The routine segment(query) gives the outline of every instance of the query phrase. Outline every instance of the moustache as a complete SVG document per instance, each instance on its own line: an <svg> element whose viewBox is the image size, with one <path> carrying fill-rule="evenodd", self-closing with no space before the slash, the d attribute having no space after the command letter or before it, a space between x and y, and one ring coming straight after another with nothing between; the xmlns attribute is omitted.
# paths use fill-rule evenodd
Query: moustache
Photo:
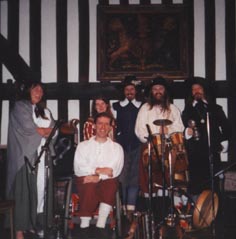
<svg viewBox="0 0 236 239"><path fill-rule="evenodd" d="M203 95L202 93L195 93L193 96L194 98L197 97L199 98L200 96L202 99Z"/></svg>

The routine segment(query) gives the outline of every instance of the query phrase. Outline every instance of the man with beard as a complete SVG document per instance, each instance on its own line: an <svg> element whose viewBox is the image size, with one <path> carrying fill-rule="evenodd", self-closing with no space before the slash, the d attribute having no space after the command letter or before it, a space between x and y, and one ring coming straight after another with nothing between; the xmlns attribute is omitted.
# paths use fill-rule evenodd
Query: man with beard
<svg viewBox="0 0 236 239"><path fill-rule="evenodd" d="M144 194L144 196L148 196L148 188L150 180L148 176L148 169L147 142L149 131L152 136L153 142L156 138L158 141L159 137L164 135L165 139L164 141L166 142L170 135L175 132L183 132L184 128L181 117L181 112L170 100L168 84L164 78L158 77L152 81L149 92L149 95L146 103L142 105L139 111L136 122L135 128L135 132L140 141L143 143L143 149L142 158L140 161L140 182L141 190ZM163 169L160 165L162 159L159 144L157 141L157 145L158 152L152 152L152 162L153 166L152 175L153 182L157 183L162 185L163 181ZM161 189L153 188L153 193L157 193L157 201L153 210L157 211L156 215L159 222L166 216L167 212L166 204L163 199L163 205L161 198L163 194L163 190ZM168 120L169 124L165 124L164 127L153 122L157 120ZM168 172L168 169L166 168L165 172ZM162 130L164 131L162 135Z"/></svg>
<svg viewBox="0 0 236 239"><path fill-rule="evenodd" d="M168 90L168 86L166 81L163 77L158 77L152 81L150 89L149 96L147 101L141 108L138 114L135 128L135 132L140 141L144 143L147 142L148 133L147 128L148 124L153 135L154 134L161 134L162 127L153 123L156 120L166 119L171 121L171 124L164 126L164 132L167 136L174 132L183 132L184 128L181 117L181 113L179 109L173 104L171 102Z"/></svg>
<svg viewBox="0 0 236 239"><path fill-rule="evenodd" d="M206 83L206 79L199 77L194 77L193 79L189 79L190 85L190 95L182 115L183 122L185 126L185 132L186 146L189 162L189 175L190 179L189 188L189 192L197 197L204 189L211 189L211 167L212 165L214 174L221 169L220 153L226 153L228 149L228 142L230 135L230 124L221 106L214 103L207 94L209 88ZM219 185L214 178L215 186ZM217 186L214 190L218 191Z"/></svg>
<svg viewBox="0 0 236 239"><path fill-rule="evenodd" d="M139 140L135 134L134 129L136 118L140 107L143 102L136 100L136 96L137 92L136 85L137 81L135 76L130 75L125 77L123 84L123 88L124 100L113 103L113 108L116 113L116 122L117 126L116 133L117 131L116 138L117 142L121 144L124 150L125 156L124 162L124 166L121 174L119 178L121 183L122 189L122 198L123 208L129 221L132 219L132 215L136 208L136 203L139 190L139 161L140 155L141 145Z"/></svg>

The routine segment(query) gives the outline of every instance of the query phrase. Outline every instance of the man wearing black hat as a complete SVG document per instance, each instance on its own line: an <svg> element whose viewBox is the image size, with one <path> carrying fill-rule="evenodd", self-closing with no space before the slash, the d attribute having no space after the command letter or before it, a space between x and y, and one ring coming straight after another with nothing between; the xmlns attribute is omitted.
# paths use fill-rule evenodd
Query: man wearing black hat
<svg viewBox="0 0 236 239"><path fill-rule="evenodd" d="M193 79L189 79L190 85L190 95L182 115L183 122L185 126L185 131L186 147L189 163L189 175L190 179L189 188L189 192L193 195L198 195L205 189L211 189L211 165L215 174L221 167L220 153L224 153L227 152L228 146L228 142L230 135L230 124L221 106L211 102L209 93L207 96L209 88L206 83L206 79L199 77L194 77ZM217 186L216 180L214 185Z"/></svg>
<svg viewBox="0 0 236 239"><path fill-rule="evenodd" d="M181 113L179 109L170 101L168 84L164 78L158 77L152 81L149 91L148 101L144 104L143 104L139 111L136 122L135 128L135 132L137 136L142 143L147 143L148 136L151 134L153 140L157 136L164 135L165 140L164 145L165 145L166 140L173 132L183 132L184 128L181 117ZM149 196L149 186L150 180L148 172L148 163L147 165L148 157L148 148L147 144L143 144L143 149L142 158L140 161L140 184L141 190L144 194L144 196ZM152 175L153 183L163 184L163 176L167 180L166 176L167 168L164 173L160 164L162 159L160 154L165 155L167 154L160 152L159 142L154 142L158 144L154 146L158 149L158 152L152 153L153 164L152 167L153 170ZM152 193L157 193L157 201L153 210L156 210L156 219L160 222L167 214L167 208L166 203L162 203L163 190L156 187L154 187ZM160 124L154 124L158 120L164 123L162 127ZM166 197L168 195L166 191L165 193ZM165 189L167 185L163 185Z"/></svg>
<svg viewBox="0 0 236 239"><path fill-rule="evenodd" d="M181 117L181 113L179 109L175 105L171 103L169 94L168 90L168 85L165 79L160 76L152 81L149 93L148 101L141 108L138 114L135 128L135 132L140 141L144 143L147 142L148 133L147 126L148 124L153 135L154 134L161 133L161 129L160 125L157 125L153 123L156 120L166 119L171 121L171 124L165 125L164 130L164 134L170 134L174 132L183 132L184 128Z"/></svg>
<svg viewBox="0 0 236 239"><path fill-rule="evenodd" d="M116 138L117 142L121 144L124 150L125 156L124 163L124 167L120 177L121 184L122 188L123 206L126 213L128 219L131 219L133 213L136 208L136 202L139 190L139 169L140 147L140 143L134 132L134 128L136 119L139 109L141 105L141 101L138 101L136 98L137 91L136 86L137 81L135 76L131 75L125 77L123 84L123 88L124 100L113 103L113 108L116 112L116 116L117 130Z"/></svg>

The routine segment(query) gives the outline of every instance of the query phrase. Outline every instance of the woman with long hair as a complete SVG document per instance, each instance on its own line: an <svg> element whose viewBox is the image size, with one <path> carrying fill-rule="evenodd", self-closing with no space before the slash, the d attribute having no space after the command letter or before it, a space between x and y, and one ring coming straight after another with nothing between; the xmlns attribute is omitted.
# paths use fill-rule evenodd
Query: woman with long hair
<svg viewBox="0 0 236 239"><path fill-rule="evenodd" d="M94 119L98 113L106 112L107 113L112 116L113 120L112 124L112 128L110 131L108 136L113 140L114 140L115 130L116 126L113 114L112 115L111 106L109 100L102 96L98 96L97 98L93 100L92 105L92 114L87 120L84 124L83 130L83 134L84 140L88 140L89 139L96 134L94 123Z"/></svg>
<svg viewBox="0 0 236 239"><path fill-rule="evenodd" d="M44 95L44 88L41 82L30 82L25 86L21 95L21 99L16 100L11 106L10 112L8 133L7 156L7 198L15 200L15 217L16 239L24 239L26 231L36 232L36 227L37 215L43 214L44 206L44 163L45 151L40 159L40 163L36 164L38 160L38 156L41 150L41 146L45 143L48 136L50 135L54 125L54 121L50 111L46 107L43 99ZM36 170L32 172L32 166L36 166Z"/></svg>

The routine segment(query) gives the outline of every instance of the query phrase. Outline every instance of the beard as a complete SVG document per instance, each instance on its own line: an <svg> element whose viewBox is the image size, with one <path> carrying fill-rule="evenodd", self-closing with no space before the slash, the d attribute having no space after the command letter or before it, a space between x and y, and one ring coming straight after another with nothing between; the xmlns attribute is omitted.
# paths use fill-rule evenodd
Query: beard
<svg viewBox="0 0 236 239"><path fill-rule="evenodd" d="M198 101L204 99L204 95L200 93L195 93L193 96L194 100Z"/></svg>
<svg viewBox="0 0 236 239"><path fill-rule="evenodd" d="M163 95L159 95L159 96L158 98L156 94L153 98L153 104L156 105L162 105L164 101L164 96Z"/></svg>

